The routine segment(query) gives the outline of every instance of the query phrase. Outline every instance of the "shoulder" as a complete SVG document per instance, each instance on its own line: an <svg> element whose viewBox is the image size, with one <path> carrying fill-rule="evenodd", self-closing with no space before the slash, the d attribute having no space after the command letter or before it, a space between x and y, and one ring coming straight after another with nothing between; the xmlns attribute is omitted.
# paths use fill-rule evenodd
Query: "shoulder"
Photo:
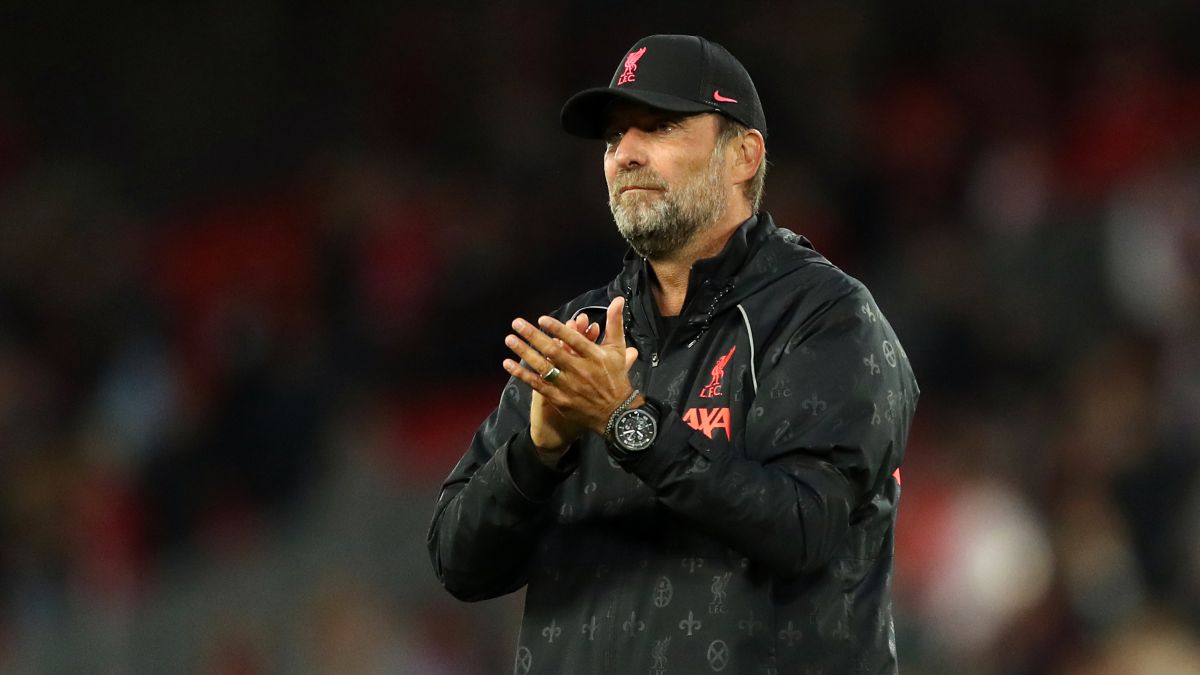
<svg viewBox="0 0 1200 675"><path fill-rule="evenodd" d="M864 283L841 269L814 248L809 240L787 229L774 227L764 238L753 263L769 280L761 290L788 314L809 318L814 318L831 311L843 312L847 311L858 312L864 304L876 311L874 299Z"/></svg>
<svg viewBox="0 0 1200 675"><path fill-rule="evenodd" d="M846 346L855 342L895 342L895 338L867 286L861 281L838 267L817 251L808 240L788 230L772 227L759 241L749 267L756 286L744 299L745 309L756 333L762 341L760 347L775 360L795 347L817 337L826 340L845 340Z"/></svg>

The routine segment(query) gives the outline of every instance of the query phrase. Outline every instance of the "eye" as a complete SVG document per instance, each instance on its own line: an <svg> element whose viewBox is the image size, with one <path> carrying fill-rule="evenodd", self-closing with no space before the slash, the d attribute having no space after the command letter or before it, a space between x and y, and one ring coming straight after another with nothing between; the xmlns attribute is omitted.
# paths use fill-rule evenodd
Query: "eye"
<svg viewBox="0 0 1200 675"><path fill-rule="evenodd" d="M665 120L660 122L659 122L655 130L662 133L668 133L675 130L678 126L677 122L673 120Z"/></svg>
<svg viewBox="0 0 1200 675"><path fill-rule="evenodd" d="M605 134L603 138L607 148L610 149L620 141L623 136L623 132L616 131L612 131Z"/></svg>

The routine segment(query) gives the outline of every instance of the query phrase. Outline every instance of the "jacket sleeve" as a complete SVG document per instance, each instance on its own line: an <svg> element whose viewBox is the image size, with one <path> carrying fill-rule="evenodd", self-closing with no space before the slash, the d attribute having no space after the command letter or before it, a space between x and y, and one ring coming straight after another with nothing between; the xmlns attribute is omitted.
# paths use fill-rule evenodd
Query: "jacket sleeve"
<svg viewBox="0 0 1200 675"><path fill-rule="evenodd" d="M477 431L466 453L443 484L427 539L434 568L443 586L458 599L473 601L495 597L514 591L526 583L526 568L539 537L550 524L553 515L547 503L556 486L569 475L570 469L559 471L549 468L536 459L529 435L529 408L532 390L515 379L510 379L498 406ZM567 456L578 455L573 448Z"/></svg>
<svg viewBox="0 0 1200 675"><path fill-rule="evenodd" d="M824 567L844 543L852 523L874 505L883 491L899 489L891 477L900 462L917 395L916 384L899 344L865 288L855 282L852 290L829 302L785 330L766 351L767 356L745 424L745 447L718 444L686 425L675 411L665 413L659 439L649 451L630 460L626 467L654 489L662 503L696 523L701 529L776 573L789 576L809 573Z"/></svg>

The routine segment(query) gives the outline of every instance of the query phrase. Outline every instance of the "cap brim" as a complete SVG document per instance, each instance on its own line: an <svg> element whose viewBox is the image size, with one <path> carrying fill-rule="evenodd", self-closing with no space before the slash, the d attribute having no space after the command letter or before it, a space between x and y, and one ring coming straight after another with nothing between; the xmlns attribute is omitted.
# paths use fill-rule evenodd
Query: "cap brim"
<svg viewBox="0 0 1200 675"><path fill-rule="evenodd" d="M563 129L573 135L584 138L597 139L602 138L605 131L607 111L611 103L617 100L624 100L644 104L654 108L675 112L695 113L706 112L719 112L715 107L669 94L631 89L620 89L608 87L602 87L581 91L570 98L563 106L560 117Z"/></svg>

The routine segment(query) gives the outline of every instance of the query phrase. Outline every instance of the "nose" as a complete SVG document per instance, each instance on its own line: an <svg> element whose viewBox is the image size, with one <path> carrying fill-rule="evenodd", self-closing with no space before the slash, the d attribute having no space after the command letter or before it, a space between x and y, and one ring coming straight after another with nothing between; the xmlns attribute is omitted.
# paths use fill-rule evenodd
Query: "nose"
<svg viewBox="0 0 1200 675"><path fill-rule="evenodd" d="M612 156L618 167L623 168L634 168L643 166L648 162L647 147L647 133L636 127L630 127L624 131L617 141Z"/></svg>

